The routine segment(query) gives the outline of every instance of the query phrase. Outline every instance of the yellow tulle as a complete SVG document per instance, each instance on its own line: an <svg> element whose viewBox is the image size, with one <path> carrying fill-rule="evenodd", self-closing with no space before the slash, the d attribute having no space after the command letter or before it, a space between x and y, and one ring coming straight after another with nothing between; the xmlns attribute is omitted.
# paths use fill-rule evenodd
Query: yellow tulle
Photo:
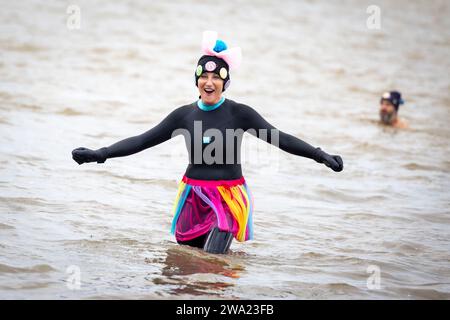
<svg viewBox="0 0 450 320"><path fill-rule="evenodd" d="M182 180L179 184L177 193L176 198L173 205L172 212L174 215L175 213L177 208L181 195L185 188L186 184Z"/></svg>
<svg viewBox="0 0 450 320"><path fill-rule="evenodd" d="M230 209L231 213L237 221L238 225L238 232L236 238L239 241L245 241L247 223L249 214L249 200L245 190L240 186L228 187L219 186L217 187L222 197ZM242 198L242 194L244 197L246 202L245 204Z"/></svg>

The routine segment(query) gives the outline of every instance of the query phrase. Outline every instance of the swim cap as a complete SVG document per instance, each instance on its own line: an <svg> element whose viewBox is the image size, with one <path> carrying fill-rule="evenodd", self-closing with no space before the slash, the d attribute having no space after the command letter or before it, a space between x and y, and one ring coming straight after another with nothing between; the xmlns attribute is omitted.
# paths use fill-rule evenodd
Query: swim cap
<svg viewBox="0 0 450 320"><path fill-rule="evenodd" d="M404 101L401 97L401 93L397 91L392 91L390 92L385 92L382 96L380 102L380 103L386 100L392 103L397 111L398 111L400 105L404 103Z"/></svg>
<svg viewBox="0 0 450 320"><path fill-rule="evenodd" d="M198 61L195 73L195 83L198 87L198 78L205 72L212 72L217 74L223 81L223 92L230 86L230 69L237 69L241 63L242 57L241 50L239 47L229 48L224 41L217 39L217 32L211 31L203 31L202 49L203 55Z"/></svg>

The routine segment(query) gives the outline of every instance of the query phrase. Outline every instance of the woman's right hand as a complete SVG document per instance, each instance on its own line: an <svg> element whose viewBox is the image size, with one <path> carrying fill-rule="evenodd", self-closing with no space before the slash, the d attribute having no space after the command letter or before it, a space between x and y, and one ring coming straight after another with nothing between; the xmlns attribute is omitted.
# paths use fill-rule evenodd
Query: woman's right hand
<svg viewBox="0 0 450 320"><path fill-rule="evenodd" d="M98 150L95 151L87 148L81 147L77 148L72 151L72 156L73 160L77 162L80 165L84 163L94 162L103 163L105 160L102 156L101 152Z"/></svg>

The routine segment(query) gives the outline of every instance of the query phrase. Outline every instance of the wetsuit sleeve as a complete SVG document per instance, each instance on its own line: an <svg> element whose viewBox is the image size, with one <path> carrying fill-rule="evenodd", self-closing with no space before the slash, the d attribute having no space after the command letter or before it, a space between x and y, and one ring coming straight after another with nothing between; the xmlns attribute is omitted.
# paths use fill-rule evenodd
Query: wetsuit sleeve
<svg viewBox="0 0 450 320"><path fill-rule="evenodd" d="M109 158L122 157L134 154L146 149L157 145L170 139L176 129L180 128L184 110L180 107L172 112L157 125L151 129L139 135L127 138L111 145L111 146L102 148L96 151L99 153L101 158L100 163Z"/></svg>
<svg viewBox="0 0 450 320"><path fill-rule="evenodd" d="M294 136L286 133L278 129L265 120L259 113L249 106L244 106L242 110L243 112L243 119L245 131L249 132L251 134L256 136L261 139L278 147L282 150L292 154L312 159L318 162L321 162L321 150Z"/></svg>

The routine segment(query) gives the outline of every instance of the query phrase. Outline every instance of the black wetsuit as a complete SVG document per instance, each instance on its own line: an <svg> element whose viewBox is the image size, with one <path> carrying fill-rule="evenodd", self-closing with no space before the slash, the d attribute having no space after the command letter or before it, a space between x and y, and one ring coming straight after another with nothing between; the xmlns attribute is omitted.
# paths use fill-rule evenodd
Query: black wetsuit
<svg viewBox="0 0 450 320"><path fill-rule="evenodd" d="M94 162L103 163L109 158L128 156L159 144L168 140L172 137L180 134L184 135L190 161L185 174L188 178L203 180L228 180L242 178L242 171L240 163L240 153L242 138L244 131L250 133L267 142L275 145L289 153L313 159L320 163L324 163L335 171L341 171L343 167L342 159L336 155L331 155L293 136L280 131L267 122L262 116L249 106L227 99L216 109L208 111L202 110L196 102L178 108L173 111L156 126L142 134L122 140L109 146L94 151L86 148L78 148L72 151L72 157L77 163ZM205 243L208 233L195 239L179 243L202 248ZM219 144L220 139L223 143Z"/></svg>
<svg viewBox="0 0 450 320"><path fill-rule="evenodd" d="M278 130L264 119L261 115L249 106L226 99L216 110L204 111L197 106L197 102L177 108L172 112L156 126L142 134L122 140L108 147L97 150L98 157L97 161L102 162L109 158L128 156L159 144L168 140L173 136L180 134L184 135L190 161L185 174L188 178L206 180L218 180L237 179L242 176L240 160L240 152L242 137L245 131L255 135L259 138L273 144L279 143L279 148L292 154L313 159L322 163L324 152L293 136ZM202 154L208 146L218 138L219 130L223 138L223 147L221 152L217 147L211 152L211 156L218 156L214 153L222 152L222 156L216 157L220 161L211 162L195 155L195 148L201 146L202 150L196 154ZM209 129L217 129L213 134L204 134ZM205 136L209 141L202 141ZM227 146L234 146L227 150ZM233 129L228 131L228 137L226 129ZM201 135L193 131L201 132Z"/></svg>

